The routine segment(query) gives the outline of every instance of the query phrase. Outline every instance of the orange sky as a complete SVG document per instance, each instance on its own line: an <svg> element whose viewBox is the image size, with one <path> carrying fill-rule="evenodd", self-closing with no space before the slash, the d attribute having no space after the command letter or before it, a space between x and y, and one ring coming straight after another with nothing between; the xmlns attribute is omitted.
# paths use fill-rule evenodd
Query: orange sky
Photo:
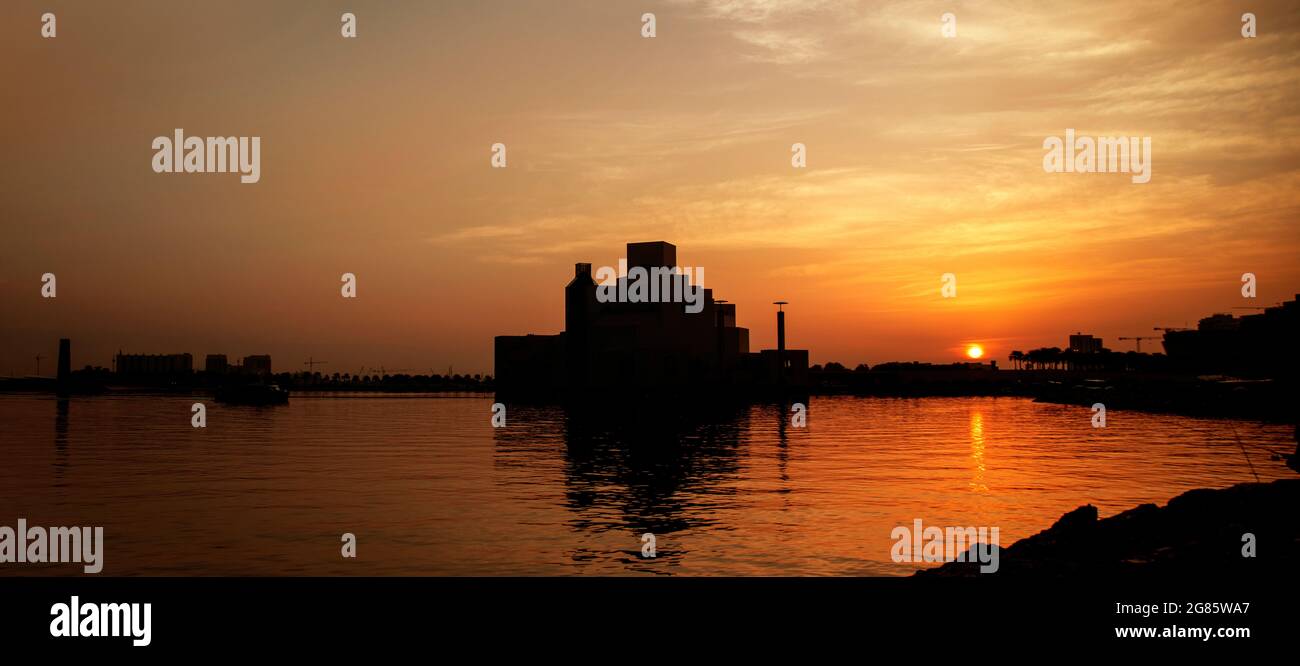
<svg viewBox="0 0 1300 666"><path fill-rule="evenodd" d="M1011 349L1060 344L1075 330L1101 334L1111 348L1132 349L1113 338L1186 323L1237 306L1271 304L1299 293L1300 20L1290 3L1085 2L826 2L814 0L733 0L660 2L338 2L108 3L10 0L0 7L0 140L0 374L31 374L36 353L53 359L59 336L73 337L74 365L109 364L112 351L272 354L277 370L298 370L309 355L328 360L328 373L375 367L491 372L492 335L561 330L562 288L577 261L614 265L627 241L668 240L678 245L679 264L706 267L706 285L736 304L754 348L774 345L773 300L788 300L790 344L811 349L813 362L958 361L967 342L983 343L989 358L1004 359ZM1152 136L1153 179L1138 186L1125 174L1051 174L1042 172L1043 140L1070 127L1085 135ZM179 127L189 135L262 136L261 182L243 186L235 174L154 174L150 141ZM1238 281L1245 271L1259 276L1259 298L1243 302ZM359 299L341 299L339 275L357 274ZM358 15L358 39L338 35L342 11ZM790 144L808 145L808 169L790 168ZM492 170L489 146L505 142L510 166ZM1240 37L1240 13L1258 15L1258 38ZM58 15L58 38L40 38L40 14ZM40 299L40 275L57 274L58 298ZM958 298L941 299L939 277L957 274ZM940 14L957 15L957 38L940 36ZM657 14L657 37L642 39L640 15Z"/></svg>

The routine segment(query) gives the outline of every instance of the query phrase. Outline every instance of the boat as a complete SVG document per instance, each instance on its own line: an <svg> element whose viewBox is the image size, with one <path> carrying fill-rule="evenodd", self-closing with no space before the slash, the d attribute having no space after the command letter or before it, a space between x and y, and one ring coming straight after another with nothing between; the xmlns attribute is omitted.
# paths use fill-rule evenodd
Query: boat
<svg viewBox="0 0 1300 666"><path fill-rule="evenodd" d="M222 387L216 391L215 397L217 401L230 404L251 405L265 405L288 404L289 392L275 384L249 384L247 385L235 385Z"/></svg>

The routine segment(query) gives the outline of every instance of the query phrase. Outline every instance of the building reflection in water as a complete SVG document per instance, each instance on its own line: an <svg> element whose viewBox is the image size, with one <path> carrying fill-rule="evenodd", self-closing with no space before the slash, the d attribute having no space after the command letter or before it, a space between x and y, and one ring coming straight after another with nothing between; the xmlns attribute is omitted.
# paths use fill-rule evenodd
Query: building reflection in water
<svg viewBox="0 0 1300 666"><path fill-rule="evenodd" d="M70 399L61 397L56 400L55 431L55 458L54 465L57 473L61 474L64 469L69 466L68 455L68 443Z"/></svg>
<svg viewBox="0 0 1300 666"><path fill-rule="evenodd" d="M558 466L562 477L565 506L572 515L569 525L573 531L625 531L637 534L649 532L659 537L712 525L716 520L707 498L734 493L733 482L741 478L741 440L750 427L748 408L710 412L709 418L673 413L668 405L654 409L644 409L627 418L591 410L519 406L512 409L508 427L495 430L495 465L512 468L512 473L538 474ZM661 545L658 557L667 555Z"/></svg>
<svg viewBox="0 0 1300 666"><path fill-rule="evenodd" d="M789 435L786 428L790 426L790 420L793 415L793 408L791 404L785 403L777 407L776 416L778 420L777 460L779 477L782 483L782 493L788 492Z"/></svg>

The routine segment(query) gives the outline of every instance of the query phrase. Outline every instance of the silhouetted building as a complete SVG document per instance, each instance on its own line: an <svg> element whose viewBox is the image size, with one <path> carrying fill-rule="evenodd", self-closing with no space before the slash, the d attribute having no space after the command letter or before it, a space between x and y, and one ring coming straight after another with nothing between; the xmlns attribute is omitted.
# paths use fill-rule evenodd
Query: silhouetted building
<svg viewBox="0 0 1300 666"><path fill-rule="evenodd" d="M1098 353L1102 351L1103 347L1101 338L1092 335L1077 333L1069 336L1069 350L1078 353Z"/></svg>
<svg viewBox="0 0 1300 666"><path fill-rule="evenodd" d="M250 355L243 358L243 373L251 375L265 377L269 377L272 373L271 357L268 355Z"/></svg>
<svg viewBox="0 0 1300 666"><path fill-rule="evenodd" d="M70 339L66 338L62 338L59 342L59 348L56 381L61 384L68 382L71 377L70 350Z"/></svg>
<svg viewBox="0 0 1300 666"><path fill-rule="evenodd" d="M208 354L205 359L205 372L209 374L220 375L228 374L229 368L228 360L226 354Z"/></svg>
<svg viewBox="0 0 1300 666"><path fill-rule="evenodd" d="M1219 313L1200 319L1196 330L1209 332L1222 331L1235 331L1239 330L1243 320L1230 314L1225 314Z"/></svg>
<svg viewBox="0 0 1300 666"><path fill-rule="evenodd" d="M1300 338L1300 293L1295 299L1264 309L1263 313L1237 317L1227 314L1215 314L1200 320L1195 330L1167 330L1163 338L1163 346L1169 358L1183 368L1204 372L1237 373L1256 376L1295 377L1300 370L1300 352L1294 342Z"/></svg>
<svg viewBox="0 0 1300 666"><path fill-rule="evenodd" d="M748 329L736 326L736 305L714 301L711 289L705 289L680 271L676 263L676 248L670 243L658 241L627 244L627 275L613 276L601 294L628 294L647 283L661 298L649 302L598 297L598 288L589 263L575 263L575 275L565 288L565 330L557 335L496 336L495 341L495 379L499 391L537 393L564 391L607 393L621 389L661 389L694 390L711 387L729 387L736 390L786 388L799 391L807 385L808 350L767 350L750 354ZM688 289L698 289L693 298L675 301L664 294L679 294Z"/></svg>
<svg viewBox="0 0 1300 666"><path fill-rule="evenodd" d="M230 364L226 354L208 354L205 360L205 372L211 375L237 377L246 376L266 378L272 374L271 356L267 355L250 355L243 357L242 363Z"/></svg>
<svg viewBox="0 0 1300 666"><path fill-rule="evenodd" d="M116 373L121 376L134 377L170 377L190 374L193 370L192 355L188 353L176 354L124 354L119 352L115 358Z"/></svg>

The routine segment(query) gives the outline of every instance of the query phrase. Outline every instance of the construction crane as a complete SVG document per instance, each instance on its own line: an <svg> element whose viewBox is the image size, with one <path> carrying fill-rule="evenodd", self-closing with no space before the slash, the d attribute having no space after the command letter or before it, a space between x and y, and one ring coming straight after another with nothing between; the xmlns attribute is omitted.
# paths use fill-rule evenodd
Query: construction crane
<svg viewBox="0 0 1300 666"><path fill-rule="evenodd" d="M1154 327L1153 330L1158 331L1166 332L1175 331L1186 331L1192 329L1185 327Z"/></svg>
<svg viewBox="0 0 1300 666"><path fill-rule="evenodd" d="M1136 351L1141 354L1141 341L1144 340L1157 339L1157 336L1138 336L1124 337L1122 336L1117 339L1122 340L1132 340L1136 342Z"/></svg>
<svg viewBox="0 0 1300 666"><path fill-rule="evenodd" d="M320 361L316 360L310 356L308 361L302 364L309 367L309 373L314 372L314 366L328 363L328 361Z"/></svg>

